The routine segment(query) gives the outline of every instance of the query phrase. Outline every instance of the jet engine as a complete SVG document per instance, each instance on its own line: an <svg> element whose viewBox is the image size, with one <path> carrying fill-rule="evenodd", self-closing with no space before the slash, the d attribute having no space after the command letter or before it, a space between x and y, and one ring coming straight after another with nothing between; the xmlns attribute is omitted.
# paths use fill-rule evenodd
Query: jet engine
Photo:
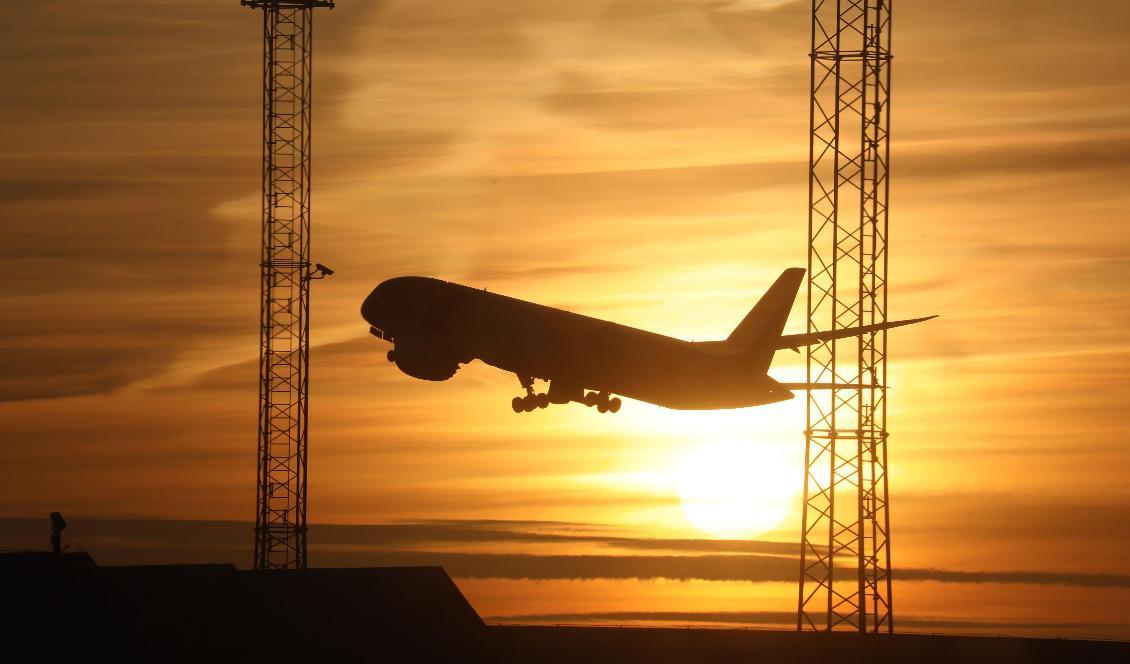
<svg viewBox="0 0 1130 664"><path fill-rule="evenodd" d="M444 381L453 377L458 370L461 360L456 353L440 345L414 339L402 339L396 341L394 349L388 352L388 360L394 363L403 373L418 379L433 381Z"/></svg>

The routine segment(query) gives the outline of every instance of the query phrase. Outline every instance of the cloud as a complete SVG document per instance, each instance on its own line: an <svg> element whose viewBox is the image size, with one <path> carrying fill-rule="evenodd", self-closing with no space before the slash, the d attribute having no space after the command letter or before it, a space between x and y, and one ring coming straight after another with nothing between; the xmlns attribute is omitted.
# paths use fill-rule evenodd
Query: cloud
<svg viewBox="0 0 1130 664"><path fill-rule="evenodd" d="M593 525L556 522L481 520L438 520L423 522L356 526L326 525L316 527L323 544L328 546L343 544L353 545L396 546L403 545L418 546L424 543L455 543L488 542L574 544L595 544L610 548L694 552L736 552L787 555L795 554L799 547L795 543L749 540L685 539L625 537L599 532L608 528Z"/></svg>
<svg viewBox="0 0 1130 664"><path fill-rule="evenodd" d="M0 402L66 397L110 392L129 384L151 373L154 366L159 366L166 360L159 349L129 349L66 347L42 348L5 345L0 350Z"/></svg>
<svg viewBox="0 0 1130 664"><path fill-rule="evenodd" d="M797 544L784 542L635 538L602 532L607 526L558 522L481 520L444 520L356 526L311 525L312 554L323 567L440 565L455 578L537 580L564 579L660 579L759 582L794 582L798 571ZM242 522L127 519L71 519L72 523L84 532L84 545L98 560L104 551L135 561L189 559L197 562L206 553L225 560L246 547L251 525ZM899 582L923 582L1068 586L1091 588L1130 588L1130 575L1110 573L1083 573L1032 571L970 571L923 568L895 568L893 578ZM420 548L442 544L472 545L486 543L525 546L536 544L576 545L593 544L619 550L676 550L680 555L563 555L437 551ZM8 546L43 529L43 519L0 519L10 540L3 543Z"/></svg>
<svg viewBox="0 0 1130 664"><path fill-rule="evenodd" d="M71 199L75 200L79 199L91 202L135 185L112 180L74 177L49 177L29 178L25 177L0 180L0 201L7 205L34 202L41 203ZM10 247L5 247L5 253L0 255L9 260L25 257L22 252L12 252Z"/></svg>
<svg viewBox="0 0 1130 664"><path fill-rule="evenodd" d="M0 71L9 83L0 112L6 126L7 167L0 175L0 198L7 206L0 255L10 268L4 306L18 323L0 331L0 352L6 364L0 383L0 400L28 400L105 393L166 373L199 344L214 347L255 334L259 212L256 206L235 222L216 213L221 202L247 195L257 199L259 159L261 20L254 12L217 1L142 9L129 0L100 0L77 6L54 0L0 10L12 33ZM339 163L355 168L404 159L403 154L427 155L449 140L447 132L377 132L363 145L344 145ZM351 27L377 8L373 2L334 11L339 21L324 28L318 51L330 61L348 45ZM334 105L339 87L333 67L319 67L319 104Z"/></svg>
<svg viewBox="0 0 1130 664"><path fill-rule="evenodd" d="M16 169L3 173L0 193L7 207L2 255L11 268L5 305L15 323L0 330L0 352L5 358L0 397L6 400L68 397L108 392L163 371L194 341L233 329L218 289L234 275L228 229L207 212L215 199L257 184L254 141L231 141L240 124L238 109L253 101L256 91L237 85L242 76L256 77L255 49L238 46L236 20L209 20L212 9L206 6L139 13L127 2L98 2L77 6L45 1L19 10L5 7L5 21L14 28L8 54L0 66L10 84L2 112Z"/></svg>
<svg viewBox="0 0 1130 664"><path fill-rule="evenodd" d="M770 625L796 625L797 616L796 612L758 611L706 612L698 611L610 611L604 612L524 614L483 616L487 622L512 623L617 623L659 622L685 624ZM1017 630L1052 633L1070 631L1124 630L1127 625L1120 623L1063 622L967 620L898 614L899 628L960 630L964 632L971 631Z"/></svg>
<svg viewBox="0 0 1130 664"><path fill-rule="evenodd" d="M953 178L974 180L991 176L1018 178L1036 174L1094 174L1105 179L1130 168L1130 135L1100 129L1092 131L1083 130L1067 138L1057 137L1047 138L1023 135L982 146L972 142L955 150L953 146L923 144L900 151L897 167L899 178L926 178L934 181Z"/></svg>
<svg viewBox="0 0 1130 664"><path fill-rule="evenodd" d="M545 265L534 267L520 267L476 268L466 274L466 280L471 283L482 282L493 283L513 281L527 281L533 279L575 274L599 274L612 272L620 269L609 265L589 264L560 264L558 265Z"/></svg>
<svg viewBox="0 0 1130 664"><path fill-rule="evenodd" d="M1004 571L996 572L974 571L967 572L950 570L928 569L903 569L892 571L894 578L904 581L936 581L950 583L985 583L1055 585L1103 588L1130 588L1130 575L1120 574L1020 571Z"/></svg>
<svg viewBox="0 0 1130 664"><path fill-rule="evenodd" d="M656 579L761 582L796 582L799 560L785 556L749 555L608 556L452 553L429 551L385 551L364 555L363 559L374 565L440 565L456 578L545 580L554 579ZM1069 586L1099 588L1130 588L1130 575L1112 574L1031 572L990 572L900 568L891 571L895 581L930 581L946 583L983 583ZM340 564L345 562L346 557L334 551L320 552L321 559ZM841 567L840 571L850 576L853 570Z"/></svg>

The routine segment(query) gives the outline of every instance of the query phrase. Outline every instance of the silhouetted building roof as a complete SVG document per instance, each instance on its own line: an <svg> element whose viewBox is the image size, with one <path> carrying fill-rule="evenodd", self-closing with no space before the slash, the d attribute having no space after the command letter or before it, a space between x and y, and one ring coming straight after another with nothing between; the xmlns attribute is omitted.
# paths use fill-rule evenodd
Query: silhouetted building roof
<svg viewBox="0 0 1130 664"><path fill-rule="evenodd" d="M607 661L648 663L765 661L806 663L813 662L992 662L996 664L1083 661L1097 663L1130 661L1130 644L1092 641L896 634L892 636L768 631L575 627L486 626L445 572L437 567L241 571L230 565L98 567L88 554L0 553L0 585L14 614L6 624L5 653L39 653L23 659L132 662L234 661L317 662L533 662L540 664Z"/></svg>

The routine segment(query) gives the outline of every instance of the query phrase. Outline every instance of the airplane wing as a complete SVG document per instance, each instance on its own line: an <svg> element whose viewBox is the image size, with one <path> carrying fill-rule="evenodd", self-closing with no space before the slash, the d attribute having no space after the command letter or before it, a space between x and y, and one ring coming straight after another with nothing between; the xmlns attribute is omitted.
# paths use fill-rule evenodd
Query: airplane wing
<svg viewBox="0 0 1130 664"><path fill-rule="evenodd" d="M789 349L796 350L800 347L833 340L858 336L869 333L917 323L935 318L938 316L930 316L921 318L889 322L853 328L804 334L782 335L776 343L774 349Z"/></svg>

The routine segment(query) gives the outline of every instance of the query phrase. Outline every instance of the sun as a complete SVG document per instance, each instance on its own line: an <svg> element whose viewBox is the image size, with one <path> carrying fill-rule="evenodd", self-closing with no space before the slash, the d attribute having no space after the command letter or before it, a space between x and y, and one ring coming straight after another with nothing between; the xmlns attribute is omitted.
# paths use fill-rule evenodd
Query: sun
<svg viewBox="0 0 1130 664"><path fill-rule="evenodd" d="M718 441L700 444L683 459L677 470L678 488L682 509L689 522L701 531L717 537L736 539L754 537L774 529L786 519L796 503L802 478L797 464L771 446L762 446L746 441Z"/></svg>

